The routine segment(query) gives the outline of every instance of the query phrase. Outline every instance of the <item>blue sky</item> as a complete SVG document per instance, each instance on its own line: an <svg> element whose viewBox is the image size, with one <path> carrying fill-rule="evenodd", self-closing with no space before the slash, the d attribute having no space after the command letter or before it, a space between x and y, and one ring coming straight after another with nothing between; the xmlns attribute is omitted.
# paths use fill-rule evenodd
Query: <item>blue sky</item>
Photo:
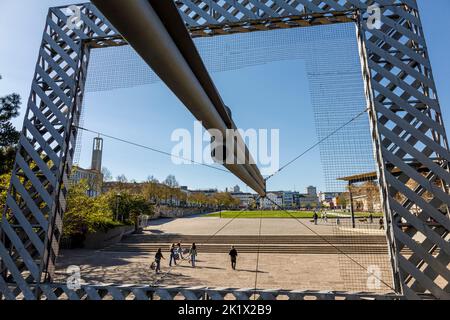
<svg viewBox="0 0 450 320"><path fill-rule="evenodd" d="M212 74L225 102L233 109L234 118L240 128L280 128L281 163L288 161L317 141L308 83L304 61L278 61L263 65ZM174 144L170 139L171 132L177 128L192 128L194 118L161 82L127 89L86 93L85 127L100 131L164 150L170 151ZM0 7L2 18L0 22L0 37L3 43L0 58L0 73L4 77L0 82L0 95L16 92L22 95L25 104L28 97L46 14L48 7L73 3L73 1L39 0L1 0ZM193 188L214 187L222 189L239 183L244 191L248 189L233 175L198 166L176 166L166 157L145 151L106 139L104 165L110 169L114 176L124 174L131 179L141 180L152 174L162 180L169 174L175 174L180 183ZM419 0L421 14L446 125L450 124L450 95L449 89L450 60L448 54L450 47L448 36L443 35L443 30L450 30L450 22L447 16L450 11L450 2L446 0ZM324 190L324 180L320 163L319 150L315 150L275 177L269 183L269 189L303 190L308 185L315 185ZM92 135L83 134L81 164L88 166ZM14 121L17 127L21 127L22 118Z"/></svg>

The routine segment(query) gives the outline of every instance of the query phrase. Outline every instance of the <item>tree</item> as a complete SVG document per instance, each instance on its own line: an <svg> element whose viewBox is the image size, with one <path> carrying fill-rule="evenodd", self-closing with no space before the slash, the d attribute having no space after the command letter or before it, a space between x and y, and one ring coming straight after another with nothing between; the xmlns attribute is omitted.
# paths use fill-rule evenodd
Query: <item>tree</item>
<svg viewBox="0 0 450 320"><path fill-rule="evenodd" d="M147 182L143 187L142 192L147 201L149 201L156 204L159 202L159 187L157 183L151 182Z"/></svg>
<svg viewBox="0 0 450 320"><path fill-rule="evenodd" d="M222 208L230 208L234 207L239 204L239 200L234 198L233 198L231 194L227 192L218 192L213 195L212 198L214 200L214 204L219 207Z"/></svg>
<svg viewBox="0 0 450 320"><path fill-rule="evenodd" d="M103 180L107 182L112 181L113 178L112 175L111 171L106 167L103 167L102 170Z"/></svg>
<svg viewBox="0 0 450 320"><path fill-rule="evenodd" d="M19 109L21 105L21 97L17 94L13 93L4 97L0 97L0 175L11 171L13 166L16 152L16 146L20 137L20 133L16 130L10 120L19 116ZM0 81L2 78L0 74Z"/></svg>
<svg viewBox="0 0 450 320"><path fill-rule="evenodd" d="M149 175L147 178L147 182L155 183L159 183L158 179L156 179L153 175Z"/></svg>
<svg viewBox="0 0 450 320"><path fill-rule="evenodd" d="M6 203L7 192L9 187L9 185L11 178L11 173L0 174L0 218L3 213L3 209ZM1 221L1 217L0 219Z"/></svg>
<svg viewBox="0 0 450 320"><path fill-rule="evenodd" d="M174 175L169 175L164 181L163 183L167 186L173 188L178 187L179 185Z"/></svg>
<svg viewBox="0 0 450 320"><path fill-rule="evenodd" d="M141 194L137 194L127 189L121 189L119 195L116 189L94 198L87 195L89 186L86 180L82 180L70 188L67 200L67 210L64 216L64 236L68 238L75 238L82 242L84 237L87 233L91 233L99 231L106 231L111 228L125 224L131 225L135 223L140 215L153 215L153 209L148 200ZM118 219L115 218L118 213Z"/></svg>
<svg viewBox="0 0 450 320"><path fill-rule="evenodd" d="M341 193L336 199L336 205L341 207L342 209L346 209L347 205L347 195L345 193Z"/></svg>
<svg viewBox="0 0 450 320"><path fill-rule="evenodd" d="M65 237L72 237L76 236L81 237L85 236L88 232L105 231L120 224L114 220L113 210L111 208L109 195L104 195L94 198L88 196L87 193L89 186L86 180L80 180L82 181L70 187L67 199L67 210L64 216L64 230L63 232Z"/></svg>
<svg viewBox="0 0 450 320"><path fill-rule="evenodd" d="M128 181L128 180L124 174L120 175L116 177L116 181L120 182L121 183L127 183Z"/></svg>

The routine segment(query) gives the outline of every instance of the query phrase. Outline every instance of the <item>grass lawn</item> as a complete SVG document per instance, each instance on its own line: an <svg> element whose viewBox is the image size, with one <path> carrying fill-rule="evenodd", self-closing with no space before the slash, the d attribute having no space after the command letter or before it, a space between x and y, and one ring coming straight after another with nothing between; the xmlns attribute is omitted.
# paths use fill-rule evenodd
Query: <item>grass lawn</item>
<svg viewBox="0 0 450 320"><path fill-rule="evenodd" d="M206 217L211 217L234 218L260 218L261 216L264 218L290 218L294 217L297 218L312 219L314 213L311 211L288 211L289 213L285 211L279 210L272 211L225 211L213 213L203 216ZM354 215L358 218L362 218L369 217L369 213L357 212ZM380 213L374 213L373 216L376 217L380 217L383 215ZM329 215L328 218L333 219L337 217ZM319 217L320 219L320 213L318 213ZM351 215L348 213L349 217Z"/></svg>
<svg viewBox="0 0 450 320"><path fill-rule="evenodd" d="M204 217L212 217L233 218L237 216L240 218L260 218L262 214L262 218L290 218L294 217L299 218L313 218L313 212L303 211L289 212L289 215L286 211L278 210L273 211L222 211L221 215L219 212L206 215Z"/></svg>
<svg viewBox="0 0 450 320"><path fill-rule="evenodd" d="M360 218L368 218L370 214L371 213L363 212L355 212L355 217ZM383 217L383 213L379 212L375 212L374 214L373 212L373 217L376 218L378 218Z"/></svg>

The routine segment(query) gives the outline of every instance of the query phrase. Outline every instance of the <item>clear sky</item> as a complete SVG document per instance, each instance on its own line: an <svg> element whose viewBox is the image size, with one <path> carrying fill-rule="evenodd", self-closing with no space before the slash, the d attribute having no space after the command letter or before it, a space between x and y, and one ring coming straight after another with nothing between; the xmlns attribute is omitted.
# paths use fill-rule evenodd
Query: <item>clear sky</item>
<svg viewBox="0 0 450 320"><path fill-rule="evenodd" d="M232 108L235 120L241 128L280 128L281 163L285 163L317 141L305 64L300 60L295 61L277 61L268 64L212 74L214 79L226 103ZM177 128L192 129L194 119L161 82L127 89L86 93L85 127L104 132L150 146L170 151L174 144L170 139L171 132ZM0 82L0 95L15 92L21 94L26 105L43 28L48 7L74 3L66 0L0 0L0 37L2 45L0 57L0 73L4 77ZM108 167L114 175L125 174L129 179L144 180L149 174L163 180L168 174L175 174L181 184L194 188L216 187L220 189L239 184L243 190L248 190L233 175L198 166L176 166L166 157L105 139L104 166ZM449 89L450 60L447 55L450 50L449 36L444 32L450 30L450 21L447 17L450 11L450 2L446 0L419 0L422 18L446 126L450 124L450 94ZM324 190L324 180L320 163L319 150L314 150L270 181L269 189L302 190L309 185L315 185ZM92 135L84 134L80 161L82 165L88 166ZM22 118L15 120L16 127L21 128Z"/></svg>

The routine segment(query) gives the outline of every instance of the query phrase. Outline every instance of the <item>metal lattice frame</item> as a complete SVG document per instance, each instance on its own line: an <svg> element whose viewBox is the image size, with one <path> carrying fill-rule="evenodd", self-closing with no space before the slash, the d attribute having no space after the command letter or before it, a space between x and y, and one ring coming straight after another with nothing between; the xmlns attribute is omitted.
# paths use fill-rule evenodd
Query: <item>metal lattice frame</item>
<svg viewBox="0 0 450 320"><path fill-rule="evenodd" d="M44 284L40 286L43 293L42 299L55 300L146 300L228 300L232 299L241 300L348 300L401 300L405 298L396 294L378 295L372 293L358 292L353 293L337 291L324 291L302 290L295 291L279 290L262 290L255 293L255 289L245 288L216 288L194 287L161 287L139 286L120 286L100 285L82 286L79 290L75 291L70 289L65 285L51 284ZM430 296L424 295L421 297L425 299L430 299Z"/></svg>
<svg viewBox="0 0 450 320"><path fill-rule="evenodd" d="M440 299L450 299L449 191L450 175L448 167L450 153L416 0L174 0L193 37L207 36L345 22L356 22L371 125L371 131L379 169L378 173L387 227L387 234L396 291L408 298L422 299L423 294ZM94 48L125 45L127 44L96 8L90 4L80 5L83 23L81 29L68 29L65 7L51 8L48 15L10 187L1 226L0 256L2 265L0 271L0 295L7 299L61 298L61 292L66 291L65 298L78 299L90 294L100 295L105 289L87 285L81 296L61 286L51 284L62 230L62 220L67 192L68 179L74 153L90 50ZM367 25L367 6L378 3L382 8L381 29L370 29ZM108 287L107 291L125 298L130 287ZM196 290L172 289L187 292L187 298L201 299ZM147 299L151 289L136 290L137 298ZM220 290L214 290L209 296L224 297ZM232 295L239 297L238 290L233 290ZM312 294L318 298L325 298L323 294ZM328 293L337 297L344 294ZM169 294L165 298L175 297Z"/></svg>

